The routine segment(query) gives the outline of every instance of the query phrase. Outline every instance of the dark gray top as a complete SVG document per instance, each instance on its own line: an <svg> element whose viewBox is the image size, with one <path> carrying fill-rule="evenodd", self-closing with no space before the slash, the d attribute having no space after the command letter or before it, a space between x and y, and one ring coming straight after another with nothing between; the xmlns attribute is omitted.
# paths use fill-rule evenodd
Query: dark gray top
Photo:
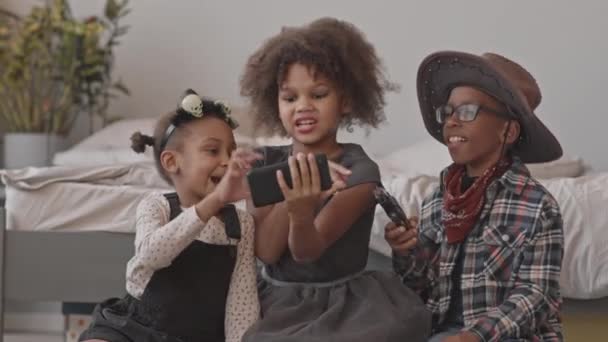
<svg viewBox="0 0 608 342"><path fill-rule="evenodd" d="M358 272L364 269L367 263L368 249L375 208L375 206L362 213L349 230L331 246L324 253L318 260L308 263L297 263L293 258L289 250L284 253L277 263L265 266L269 276L278 280L296 282L325 282L335 280ZM347 188L366 183L380 183L380 173L377 165L365 152L359 144L343 144L343 154L335 161L352 171L346 182ZM287 160L293 147L289 146L269 146L261 149L264 158L257 166L269 165Z"/></svg>

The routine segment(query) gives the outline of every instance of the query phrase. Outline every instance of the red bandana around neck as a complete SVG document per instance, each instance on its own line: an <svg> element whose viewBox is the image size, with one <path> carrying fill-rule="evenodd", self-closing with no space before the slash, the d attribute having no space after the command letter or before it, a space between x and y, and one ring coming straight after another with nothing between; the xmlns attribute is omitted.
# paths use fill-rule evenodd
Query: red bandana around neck
<svg viewBox="0 0 608 342"><path fill-rule="evenodd" d="M453 165L449 167L445 180L445 188L443 197L444 203L442 214L442 221L446 231L448 243L461 243L473 228L480 214L484 204L486 190L489 184L495 179L500 177L508 170L511 165L511 159L505 157L493 166L485 171L481 177L477 178L473 184L463 192L461 187L463 176L465 175L466 169L464 165Z"/></svg>

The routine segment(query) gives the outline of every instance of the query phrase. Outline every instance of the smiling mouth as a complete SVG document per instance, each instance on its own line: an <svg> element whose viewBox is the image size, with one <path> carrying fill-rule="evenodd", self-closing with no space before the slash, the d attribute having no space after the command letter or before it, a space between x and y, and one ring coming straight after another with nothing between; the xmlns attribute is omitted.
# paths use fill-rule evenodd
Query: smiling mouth
<svg viewBox="0 0 608 342"><path fill-rule="evenodd" d="M307 117L309 118L303 118L297 119L295 123L296 129L301 132L306 132L310 131L314 128L317 123L317 120L313 118Z"/></svg>
<svg viewBox="0 0 608 342"><path fill-rule="evenodd" d="M299 119L297 120L296 121L296 127L301 128L309 128L313 126L317 123L317 121L313 119Z"/></svg>
<svg viewBox="0 0 608 342"><path fill-rule="evenodd" d="M469 140L465 138L460 136L451 136L449 137L448 138L448 142L451 143L467 142Z"/></svg>

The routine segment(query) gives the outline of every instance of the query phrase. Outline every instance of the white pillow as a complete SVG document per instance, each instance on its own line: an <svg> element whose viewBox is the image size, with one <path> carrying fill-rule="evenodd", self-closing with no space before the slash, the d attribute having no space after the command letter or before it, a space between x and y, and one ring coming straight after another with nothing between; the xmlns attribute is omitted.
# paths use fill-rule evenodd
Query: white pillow
<svg viewBox="0 0 608 342"><path fill-rule="evenodd" d="M442 169L451 164L452 160L446 147L433 139L427 139L422 141L395 151L383 157L379 158L378 162L382 172L386 172L389 175L396 175L404 173L408 175L427 175L438 176ZM531 164L527 165L533 177L540 179L544 179L562 177L577 177L582 175L584 171L584 166L583 161L579 158L562 157L561 159L549 163Z"/></svg>
<svg viewBox="0 0 608 342"><path fill-rule="evenodd" d="M144 154L138 154L131 149L130 137L134 132L139 131L147 135L152 135L157 118L140 118L138 119L126 119L115 122L100 130L66 151L56 153L53 160L53 165L70 166L89 166L104 165L137 163L153 160L152 148L147 148ZM238 145L253 145L256 143L252 139L235 132L235 139Z"/></svg>
<svg viewBox="0 0 608 342"><path fill-rule="evenodd" d="M292 139L290 137L272 136L258 136L260 137L256 137L252 140L254 140L256 146L276 146L289 145L292 143Z"/></svg>
<svg viewBox="0 0 608 342"><path fill-rule="evenodd" d="M122 164L127 164L153 161L152 153L151 149L147 149L145 153L141 154L135 153L130 147L106 147L97 148L83 147L77 147L61 152L54 154L53 164L59 166L98 166Z"/></svg>
<svg viewBox="0 0 608 342"><path fill-rule="evenodd" d="M526 165L534 177L538 179L548 179L566 177L578 177L584 174L585 168L583 160L578 157L563 157L559 159L548 163L530 164Z"/></svg>
<svg viewBox="0 0 608 342"><path fill-rule="evenodd" d="M136 119L124 119L113 123L94 133L77 144L72 148L81 149L85 148L90 149L105 149L121 147L126 148L130 148L131 143L130 138L134 132L139 131L147 135L153 135L154 128L158 118L138 118Z"/></svg>
<svg viewBox="0 0 608 342"><path fill-rule="evenodd" d="M451 158L445 146L434 140L428 139L400 149L378 159L378 163L381 169L383 176L398 175L422 175L439 176L440 171L452 163Z"/></svg>
<svg viewBox="0 0 608 342"><path fill-rule="evenodd" d="M157 118L140 118L138 119L126 119L115 122L96 132L71 148L65 151L56 153L53 160L53 165L68 166L90 166L135 163L153 160L151 149L146 149L146 152L142 154L135 153L131 148L130 136L135 132L138 131L148 135L152 135Z"/></svg>

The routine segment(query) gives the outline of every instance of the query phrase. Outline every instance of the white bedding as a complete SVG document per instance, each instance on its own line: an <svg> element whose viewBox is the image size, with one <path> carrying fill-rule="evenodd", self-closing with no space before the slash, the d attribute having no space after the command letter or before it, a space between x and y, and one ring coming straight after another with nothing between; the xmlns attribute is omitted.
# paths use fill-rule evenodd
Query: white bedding
<svg viewBox="0 0 608 342"><path fill-rule="evenodd" d="M130 137L134 132L139 131L148 135L153 135L153 131L156 120L155 118L141 118L137 119L120 120L108 126L88 137L76 145L65 151L59 152L54 155L53 161L53 165L60 166L101 166L108 165L127 164L153 161L152 148L147 148L144 154L139 154L133 151L130 146ZM235 140L239 146L254 144L254 139L235 131Z"/></svg>
<svg viewBox="0 0 608 342"><path fill-rule="evenodd" d="M75 167L31 168L16 170L0 171L0 176L6 185L7 229L46 231L93 231L130 232L134 231L135 210L142 197L154 190L168 192L172 189L158 176L153 164L149 163L98 167Z"/></svg>
<svg viewBox="0 0 608 342"><path fill-rule="evenodd" d="M29 168L17 170L0 170L0 179L6 186L6 197L7 229L31 231L55 231L72 232L95 231L130 233L135 231L136 208L143 197L153 191L166 193L175 191L158 174L153 163L136 163L95 167L86 166L78 167ZM235 203L240 209L245 209L245 201Z"/></svg>
<svg viewBox="0 0 608 342"><path fill-rule="evenodd" d="M452 162L448 150L441 144L433 139L429 138L409 146L404 147L385 155L376 158L381 166L383 175L400 174L407 174L412 175L417 174L437 176L441 170ZM564 156L558 160L549 163L529 164L527 166L534 177L538 179L546 179L564 177L577 177L582 175L585 171L585 166L581 158Z"/></svg>

